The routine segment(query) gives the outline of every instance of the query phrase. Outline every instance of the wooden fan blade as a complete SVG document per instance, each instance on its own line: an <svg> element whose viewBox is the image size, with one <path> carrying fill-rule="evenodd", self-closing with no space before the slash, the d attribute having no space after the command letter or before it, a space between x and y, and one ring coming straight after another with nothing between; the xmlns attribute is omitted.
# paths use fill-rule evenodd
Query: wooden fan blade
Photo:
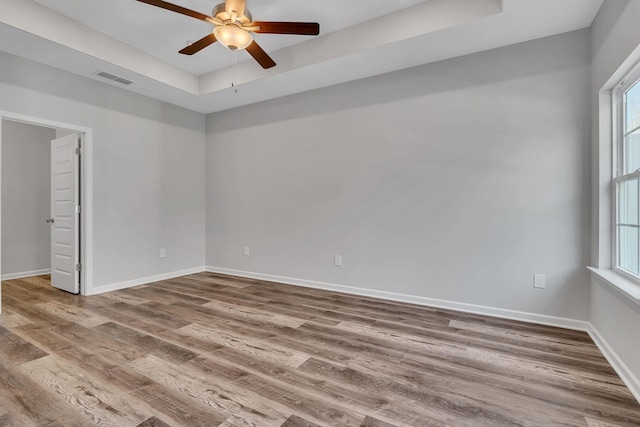
<svg viewBox="0 0 640 427"><path fill-rule="evenodd" d="M254 31L257 33L284 34L307 35L319 35L319 23L291 22L252 22L250 26L259 26L261 29Z"/></svg>
<svg viewBox="0 0 640 427"><path fill-rule="evenodd" d="M214 19L209 16L177 5L160 0L137 0L137 1L171 11L191 17L205 21L210 22Z"/></svg>
<svg viewBox="0 0 640 427"><path fill-rule="evenodd" d="M210 34L191 44L183 49L178 52L186 55L192 55L196 53L210 45L216 42L217 40L214 34Z"/></svg>
<svg viewBox="0 0 640 427"><path fill-rule="evenodd" d="M232 11L236 12L238 17L243 17L245 13L245 0L226 0L225 3L225 10L231 17Z"/></svg>
<svg viewBox="0 0 640 427"><path fill-rule="evenodd" d="M264 69L268 69L276 65L276 64L273 60L254 40L246 49L249 53Z"/></svg>

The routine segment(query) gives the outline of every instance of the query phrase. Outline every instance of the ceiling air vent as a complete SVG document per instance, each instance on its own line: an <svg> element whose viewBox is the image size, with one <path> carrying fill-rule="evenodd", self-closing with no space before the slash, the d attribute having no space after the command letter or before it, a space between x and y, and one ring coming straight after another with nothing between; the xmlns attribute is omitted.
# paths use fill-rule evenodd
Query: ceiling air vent
<svg viewBox="0 0 640 427"><path fill-rule="evenodd" d="M98 70L100 71L95 72L94 74L103 78L117 82L125 85L129 85L133 83L132 81L128 80L112 74L102 71Z"/></svg>

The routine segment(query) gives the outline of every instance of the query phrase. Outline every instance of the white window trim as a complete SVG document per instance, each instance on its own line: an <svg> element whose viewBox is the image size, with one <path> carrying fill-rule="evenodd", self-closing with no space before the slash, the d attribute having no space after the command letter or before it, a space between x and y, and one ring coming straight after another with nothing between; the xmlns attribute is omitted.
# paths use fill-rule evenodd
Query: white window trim
<svg viewBox="0 0 640 427"><path fill-rule="evenodd" d="M598 278L604 283L608 284L620 294L632 302L640 305L640 282L636 279L613 270L615 233L613 227L615 219L613 215L614 209L613 179L617 176L615 168L617 164L617 139L612 139L616 136L617 126L613 119L617 117L615 92L618 86L629 78L635 76L634 72L640 73L640 45L629 54L629 56L595 90L594 97L596 110L594 116L593 141L593 152L598 162L594 164L592 194L594 198L592 223L591 260L592 266L588 267L592 277ZM596 69L594 77L598 79L600 70Z"/></svg>
<svg viewBox="0 0 640 427"><path fill-rule="evenodd" d="M603 269L592 267L588 267L586 268L623 295L640 305L640 288L635 278L630 278L627 274L623 275L615 271L608 269Z"/></svg>
<svg viewBox="0 0 640 427"><path fill-rule="evenodd" d="M611 240L612 256L611 263L613 271L623 276L623 279L630 279L638 286L640 286L640 276L637 276L618 266L618 183L625 181L640 178L640 169L630 173L623 174L625 165L624 146L624 142L623 138L620 134L625 125L624 102L624 93L633 86L640 83L640 63L637 63L621 80L615 87L612 93L612 164L612 178L611 182L612 190L612 197Z"/></svg>

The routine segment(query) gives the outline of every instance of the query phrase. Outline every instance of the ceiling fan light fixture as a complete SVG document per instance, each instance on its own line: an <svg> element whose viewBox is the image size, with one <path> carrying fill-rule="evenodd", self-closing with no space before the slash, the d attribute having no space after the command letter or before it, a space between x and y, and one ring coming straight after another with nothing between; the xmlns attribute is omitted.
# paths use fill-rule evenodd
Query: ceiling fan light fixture
<svg viewBox="0 0 640 427"><path fill-rule="evenodd" d="M230 50L239 50L246 49L253 42L253 38L251 34L242 28L232 25L225 25L223 26L216 26L213 31L213 33L219 42Z"/></svg>
<svg viewBox="0 0 640 427"><path fill-rule="evenodd" d="M214 25L213 31L202 38L179 51L180 54L193 55L210 45L219 41L222 45L231 50L246 50L259 64L263 69L268 69L276 65L272 58L267 54L253 38L252 33L302 35L317 36L320 32L320 25L315 22L285 22L253 21L251 15L245 6L246 0L226 0L214 7L211 16L200 13L168 2L164 0L136 0L150 5L197 19Z"/></svg>

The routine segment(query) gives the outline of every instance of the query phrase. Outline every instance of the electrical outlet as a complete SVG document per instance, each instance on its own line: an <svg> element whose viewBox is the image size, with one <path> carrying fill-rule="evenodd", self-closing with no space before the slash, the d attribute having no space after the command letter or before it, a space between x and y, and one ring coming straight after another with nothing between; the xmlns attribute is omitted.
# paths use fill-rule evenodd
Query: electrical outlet
<svg viewBox="0 0 640 427"><path fill-rule="evenodd" d="M162 258L166 257L166 250L165 248L161 248L159 252L160 252L160 257Z"/></svg>
<svg viewBox="0 0 640 427"><path fill-rule="evenodd" d="M244 246L243 251L244 256L250 256L250 249L249 247L245 247Z"/></svg>
<svg viewBox="0 0 640 427"><path fill-rule="evenodd" d="M334 265L337 266L342 266L342 256L340 255L335 255L334 258Z"/></svg>
<svg viewBox="0 0 640 427"><path fill-rule="evenodd" d="M542 274L534 274L534 282L533 284L534 288L545 289L546 287L546 276Z"/></svg>

